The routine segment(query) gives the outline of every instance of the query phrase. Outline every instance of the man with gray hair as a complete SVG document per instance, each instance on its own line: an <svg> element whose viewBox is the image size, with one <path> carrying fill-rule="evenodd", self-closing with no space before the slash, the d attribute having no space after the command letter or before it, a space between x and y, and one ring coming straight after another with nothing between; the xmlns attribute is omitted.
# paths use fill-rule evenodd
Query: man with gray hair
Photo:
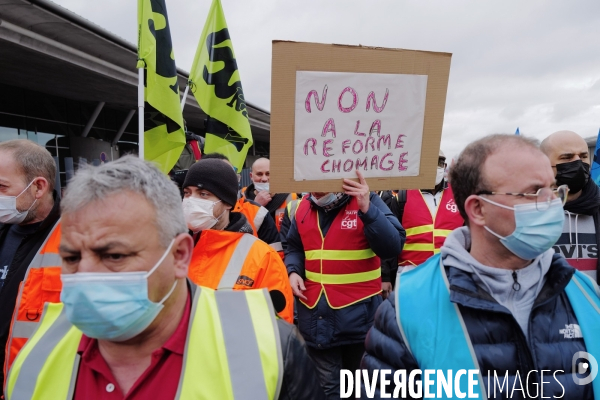
<svg viewBox="0 0 600 400"><path fill-rule="evenodd" d="M43 301L58 301L58 293L54 292L53 288L61 285L57 275L61 264L51 260L46 264L41 264L40 252L47 253L50 260L51 254L57 254L58 250L49 239L56 230L57 222L60 218L59 197L54 190L56 173L55 163L49 152L43 147L28 140L13 140L0 143L0 359L3 363L0 382L4 382L4 374L38 322L43 309Z"/></svg>
<svg viewBox="0 0 600 400"><path fill-rule="evenodd" d="M301 339L291 325L276 319L267 290L217 291L193 285L186 279L193 248L193 239L188 233L177 187L153 165L130 155L113 162L80 170L71 181L62 204L62 235L60 241L60 256L62 260L62 284L61 303L47 304L45 315L28 348L19 354L9 374L6 390L8 400L37 398L42 393L51 393L52 398L95 399L118 398L139 399L184 399L203 398L270 399L285 398L312 399L322 397Z"/></svg>
<svg viewBox="0 0 600 400"><path fill-rule="evenodd" d="M427 373L413 381L422 381L409 389L411 398L434 397L427 394L445 392L448 398L464 398L468 389L471 398L509 399L558 398L569 400L592 400L600 395L600 379L594 379L600 358L600 290L588 276L572 268L561 255L555 254L552 246L561 234L564 220L563 205L567 198L566 186L557 187L549 159L538 148L537 142L516 135L492 135L468 144L450 171L450 183L453 187L456 204L467 225L454 230L447 238L439 254L432 257L419 267L399 274L394 293L379 307L373 327L366 338L366 353L361 366L370 371L387 368L414 377L413 371L433 371L437 377ZM405 393L410 384L398 389ZM451 383L450 390L443 382Z"/></svg>

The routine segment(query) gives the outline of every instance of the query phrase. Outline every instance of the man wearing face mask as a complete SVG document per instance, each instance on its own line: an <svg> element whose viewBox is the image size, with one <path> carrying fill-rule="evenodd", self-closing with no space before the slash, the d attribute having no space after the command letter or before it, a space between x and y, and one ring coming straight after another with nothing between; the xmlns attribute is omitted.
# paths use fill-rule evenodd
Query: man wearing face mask
<svg viewBox="0 0 600 400"><path fill-rule="evenodd" d="M227 399L322 399L323 394L312 382L315 376L301 339L293 326L276 318L267 290L217 291L194 285L186 279L193 249L193 240L188 233L177 188L154 166L135 157L127 156L101 166L79 170L68 187L62 205L63 214L60 247L63 269L61 303L47 305L45 315L31 342L18 356L9 374L6 393L8 400L43 399Z"/></svg>
<svg viewBox="0 0 600 400"><path fill-rule="evenodd" d="M366 341L366 354L360 365L371 373L376 369L405 370L406 376L415 370L451 370L455 383L464 394L468 390L479 398L522 399L552 397L570 400L594 400L600 392L600 381L592 383L582 372L584 352L589 353L592 366L600 355L598 332L600 325L600 289L588 276L572 268L561 255L555 254L552 246L561 234L564 220L563 205L568 193L565 186L557 187L550 162L533 140L517 135L492 135L468 144L450 171L456 204L467 225L456 229L448 236L440 252L418 267L398 275L395 292L382 304ZM429 393L440 393L439 378L425 376L420 383L434 382ZM469 378L457 374L458 370L469 370Z"/></svg>
<svg viewBox="0 0 600 400"><path fill-rule="evenodd" d="M565 220L562 234L554 247L556 252L562 254L573 267L587 274L597 282L600 276L600 259L597 252L600 247L600 190L590 177L590 162L587 144L583 138L574 132L570 131L560 131L552 134L542 142L541 149L549 157L555 173L557 184L565 184L570 188L567 202L564 207L565 213Z"/></svg>
<svg viewBox="0 0 600 400"><path fill-rule="evenodd" d="M362 173L357 170L358 182L344 178L342 187L344 192L334 193L312 192L300 201L288 232L285 259L291 285L298 302L298 326L308 346L309 353L317 368L321 383L329 399L340 398L340 369L357 370L364 350L364 341L366 333L371 325L377 308L382 303L380 258L389 258L400 253L405 237L404 229L376 193L371 193Z"/></svg>
<svg viewBox="0 0 600 400"><path fill-rule="evenodd" d="M239 197L234 207L233 211L241 213L244 215L254 231L254 235L275 249L282 257L282 251L281 242L278 229L273 219L266 208L255 202L244 197ZM208 153L203 156L203 159L217 159L221 160L233 168L233 166L227 157L219 153Z"/></svg>
<svg viewBox="0 0 600 400"><path fill-rule="evenodd" d="M250 175L253 183L246 188L242 189L242 195L246 198L254 201L267 209L272 217L275 221L278 230L280 230L281 224L287 204L297 199L296 193L274 194L270 193L269 189L270 171L270 160L266 158L259 158L253 163Z"/></svg>
<svg viewBox="0 0 600 400"><path fill-rule="evenodd" d="M4 377L14 359L39 322L45 301L58 302L60 289L60 263L57 259L58 245L56 238L59 234L58 221L60 217L59 198L54 189L56 173L55 161L47 150L35 143L27 140L12 140L0 143L0 361L3 362L0 383L4 382Z"/></svg>
<svg viewBox="0 0 600 400"><path fill-rule="evenodd" d="M399 220L406 231L406 242L402 252L396 259L386 260L382 265L382 280L388 283L384 290L391 290L396 277L397 270L410 266L418 266L434 255L438 253L446 238L451 231L463 225L464 221L457 209L451 188L444 179L445 171L447 166L445 154L440 149L438 161L435 185L434 189L418 190L400 190L393 197L389 205L390 209Z"/></svg>
<svg viewBox="0 0 600 400"><path fill-rule="evenodd" d="M231 211L237 200L237 177L230 165L219 159L202 159L190 167L183 185L184 190L183 209L188 228L193 232L195 246L189 270L189 277L194 283L214 289L229 289L240 290L260 288L266 288L270 291L279 291L283 297L281 306L276 304L280 316L289 322L293 322L293 297L285 266L277 252L265 243L252 235L252 228L243 214Z"/></svg>

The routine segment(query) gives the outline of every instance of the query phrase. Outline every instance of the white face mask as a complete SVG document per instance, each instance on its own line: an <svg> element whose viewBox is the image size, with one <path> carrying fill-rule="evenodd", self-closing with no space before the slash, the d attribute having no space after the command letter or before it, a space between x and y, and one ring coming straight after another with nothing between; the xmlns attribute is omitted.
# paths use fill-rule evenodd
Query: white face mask
<svg viewBox="0 0 600 400"><path fill-rule="evenodd" d="M269 182L264 183L262 182L255 182L254 185L256 191L259 192L264 191L269 192Z"/></svg>
<svg viewBox="0 0 600 400"><path fill-rule="evenodd" d="M26 217L28 213L36 202L36 198L27 210L21 212L17 210L16 203L18 197L22 194L32 185L33 181L31 181L27 187L17 196L0 196L0 223L7 224L18 224L22 222Z"/></svg>
<svg viewBox="0 0 600 400"><path fill-rule="evenodd" d="M213 211L216 204L220 202L220 200L216 202L193 197L183 198L183 209L184 215L188 228L195 233L212 228L218 222L220 217L215 219Z"/></svg>
<svg viewBox="0 0 600 400"><path fill-rule="evenodd" d="M444 177L445 173L445 168L441 167L437 167L436 177L436 181L435 182L436 186L440 184L442 181Z"/></svg>

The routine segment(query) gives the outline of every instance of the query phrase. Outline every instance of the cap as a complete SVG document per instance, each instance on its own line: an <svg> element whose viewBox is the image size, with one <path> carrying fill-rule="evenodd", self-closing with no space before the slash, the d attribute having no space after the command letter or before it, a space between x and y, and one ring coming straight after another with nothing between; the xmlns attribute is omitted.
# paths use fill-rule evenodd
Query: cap
<svg viewBox="0 0 600 400"><path fill-rule="evenodd" d="M219 159L201 159L192 165L189 169L183 184L183 188L194 186L200 189L204 189L212 193L222 201L230 206L234 206L237 201L238 181L236 174L230 165Z"/></svg>

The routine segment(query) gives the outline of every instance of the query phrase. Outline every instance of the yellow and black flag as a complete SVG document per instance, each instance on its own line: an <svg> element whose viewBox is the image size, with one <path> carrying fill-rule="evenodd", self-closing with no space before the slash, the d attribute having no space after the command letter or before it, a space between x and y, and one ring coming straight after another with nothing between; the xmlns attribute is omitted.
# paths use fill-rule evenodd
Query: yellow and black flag
<svg viewBox="0 0 600 400"><path fill-rule="evenodd" d="M138 68L144 68L144 102L144 150L143 159L156 163L164 173L168 173L178 160L186 143L185 136L175 61L166 7L165 0L138 0Z"/></svg>
<svg viewBox="0 0 600 400"><path fill-rule="evenodd" d="M226 155L237 170L241 170L249 148L253 142L247 110L236 60L220 0L213 0L200 40L190 74L189 86L201 108L207 115L205 153L218 152Z"/></svg>

